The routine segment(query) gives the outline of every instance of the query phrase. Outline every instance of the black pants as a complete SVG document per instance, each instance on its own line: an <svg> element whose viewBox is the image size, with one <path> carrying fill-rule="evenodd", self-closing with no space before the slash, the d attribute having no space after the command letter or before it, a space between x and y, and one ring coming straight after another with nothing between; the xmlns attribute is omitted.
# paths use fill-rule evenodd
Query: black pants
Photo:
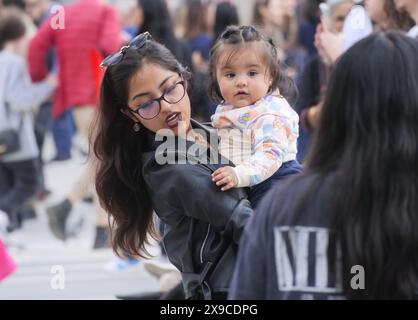
<svg viewBox="0 0 418 320"><path fill-rule="evenodd" d="M20 228L22 220L18 213L25 205L35 193L38 185L38 171L36 159L26 161L6 163L0 162L0 210L1 210L8 214L10 221L10 230L12 230Z"/></svg>

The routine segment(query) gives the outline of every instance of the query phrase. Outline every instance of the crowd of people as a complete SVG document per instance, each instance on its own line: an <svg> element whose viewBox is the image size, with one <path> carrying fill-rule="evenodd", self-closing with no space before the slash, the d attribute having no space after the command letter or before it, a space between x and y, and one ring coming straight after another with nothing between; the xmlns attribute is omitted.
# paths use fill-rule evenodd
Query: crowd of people
<svg viewBox="0 0 418 320"><path fill-rule="evenodd" d="M418 261L413 252L418 243L415 228L418 218L418 90L418 3L414 0L258 0L244 5L254 15L249 22L238 11L239 2L191 0L177 2L162 0L82 0L59 2L47 0L2 0L0 7L0 146L0 217L0 250L9 235L21 228L33 201L43 201L52 191L44 177L43 146L46 134L52 134L56 155L47 161L67 161L74 155L76 133L84 142L81 152L88 156L88 165L62 201L47 208L48 226L55 237L63 241L74 235L68 229L68 218L75 203L90 197L96 209L96 233L93 248L111 247L123 261L146 259L151 238L161 243L161 252L170 265L165 272L172 279L156 299L417 299ZM353 288L351 270L355 265L365 269L365 288ZM60 26L58 4L63 5L65 24Z"/></svg>

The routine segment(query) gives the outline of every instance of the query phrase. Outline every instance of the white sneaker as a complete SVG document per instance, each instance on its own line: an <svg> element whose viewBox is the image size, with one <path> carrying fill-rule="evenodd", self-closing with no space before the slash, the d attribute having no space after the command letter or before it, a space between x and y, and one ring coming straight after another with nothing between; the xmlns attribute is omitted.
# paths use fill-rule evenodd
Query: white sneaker
<svg viewBox="0 0 418 320"><path fill-rule="evenodd" d="M139 264L140 266L140 261L132 258L123 259L117 258L104 265L104 270L108 272L134 271L138 269Z"/></svg>
<svg viewBox="0 0 418 320"><path fill-rule="evenodd" d="M4 239L4 241L5 245L9 248L14 248L18 250L24 250L26 249L25 236L23 230L19 229L7 234Z"/></svg>

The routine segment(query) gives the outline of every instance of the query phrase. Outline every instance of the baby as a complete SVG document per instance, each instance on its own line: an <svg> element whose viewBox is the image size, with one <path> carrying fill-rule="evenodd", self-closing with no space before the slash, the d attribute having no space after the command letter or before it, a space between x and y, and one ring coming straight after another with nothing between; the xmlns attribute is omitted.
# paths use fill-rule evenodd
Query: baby
<svg viewBox="0 0 418 320"><path fill-rule="evenodd" d="M258 30L251 26L230 26L221 35L211 51L210 71L211 75L210 91L212 98L220 104L212 118L212 126L218 130L220 141L219 152L234 163L235 167L227 166L220 168L213 173L213 181L225 191L231 188L250 187L250 200L255 208L266 193L278 181L285 177L302 171L302 167L296 160L299 116L290 106L284 97L280 95L280 85L282 77L276 49L271 40L264 37Z"/></svg>

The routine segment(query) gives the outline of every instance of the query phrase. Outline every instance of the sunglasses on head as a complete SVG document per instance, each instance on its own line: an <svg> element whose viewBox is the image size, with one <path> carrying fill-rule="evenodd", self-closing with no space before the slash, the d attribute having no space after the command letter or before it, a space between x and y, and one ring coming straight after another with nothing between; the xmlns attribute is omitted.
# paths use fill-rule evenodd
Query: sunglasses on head
<svg viewBox="0 0 418 320"><path fill-rule="evenodd" d="M136 49L140 49L145 45L146 41L153 41L153 39L150 33L149 32L145 32L140 34L133 39L128 43L128 45L122 47L119 51L119 52L113 54L104 59L100 66L102 68L113 66L121 62L127 51L131 48Z"/></svg>

